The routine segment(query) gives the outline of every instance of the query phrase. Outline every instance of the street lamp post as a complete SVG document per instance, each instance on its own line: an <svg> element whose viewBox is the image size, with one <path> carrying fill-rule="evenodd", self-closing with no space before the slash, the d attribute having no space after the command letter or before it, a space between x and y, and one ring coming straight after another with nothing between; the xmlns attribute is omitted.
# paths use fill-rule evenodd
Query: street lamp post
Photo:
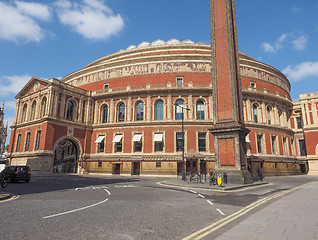
<svg viewBox="0 0 318 240"><path fill-rule="evenodd" d="M185 181L186 179L185 166L184 149L184 120L183 122L184 116L184 109L186 110L190 110L189 108L185 108L182 106L176 103L174 105L181 108L182 110L182 117L181 121L182 125L182 180Z"/></svg>

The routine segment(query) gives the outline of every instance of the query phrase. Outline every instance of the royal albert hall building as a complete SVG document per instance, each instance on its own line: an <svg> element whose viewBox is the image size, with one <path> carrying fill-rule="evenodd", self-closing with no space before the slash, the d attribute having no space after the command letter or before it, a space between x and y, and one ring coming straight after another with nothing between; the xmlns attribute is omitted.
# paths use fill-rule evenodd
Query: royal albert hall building
<svg viewBox="0 0 318 240"><path fill-rule="evenodd" d="M71 172L84 173L134 175L167 175L176 176L182 173L182 156L185 157L186 172L208 172L214 169L214 138L209 130L213 124L213 105L211 67L211 45L173 39L166 42L158 40L151 43L145 42L99 59L59 80L53 78L48 80L33 77L16 96L16 110L12 130L8 157L11 165L18 164L29 165L34 173ZM249 168L255 174L258 167L266 175L300 174L308 171L306 159L301 156L302 139L298 139L292 127L296 125L296 118L291 119L293 105L290 95L290 82L279 70L258 61L240 52L239 57L245 125L250 131L246 139Z"/></svg>

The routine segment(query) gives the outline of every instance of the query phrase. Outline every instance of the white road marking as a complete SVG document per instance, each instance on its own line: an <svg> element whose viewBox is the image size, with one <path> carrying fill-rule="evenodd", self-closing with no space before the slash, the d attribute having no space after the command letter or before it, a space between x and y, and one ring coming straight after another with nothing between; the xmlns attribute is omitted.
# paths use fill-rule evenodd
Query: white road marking
<svg viewBox="0 0 318 240"><path fill-rule="evenodd" d="M208 203L212 205L214 205L213 202L212 202L209 200L207 200Z"/></svg>
<svg viewBox="0 0 318 240"><path fill-rule="evenodd" d="M111 195L109 191L107 189L103 189L109 194L107 195Z"/></svg>
<svg viewBox="0 0 318 240"><path fill-rule="evenodd" d="M198 195L198 196L204 199L205 197L203 195L199 194Z"/></svg>
<svg viewBox="0 0 318 240"><path fill-rule="evenodd" d="M138 186L135 185L116 185L113 187L120 188L133 188Z"/></svg>
<svg viewBox="0 0 318 240"><path fill-rule="evenodd" d="M100 202L84 207L76 209L69 211L56 214L48 216L42 217L45 219L59 216L75 212L79 211L92 207L99 205L109 200L108 199L108 198Z"/></svg>
<svg viewBox="0 0 318 240"><path fill-rule="evenodd" d="M193 190L191 190L189 191L195 194L196 194L198 193Z"/></svg>
<svg viewBox="0 0 318 240"><path fill-rule="evenodd" d="M225 216L225 215L220 209L216 209L220 214Z"/></svg>

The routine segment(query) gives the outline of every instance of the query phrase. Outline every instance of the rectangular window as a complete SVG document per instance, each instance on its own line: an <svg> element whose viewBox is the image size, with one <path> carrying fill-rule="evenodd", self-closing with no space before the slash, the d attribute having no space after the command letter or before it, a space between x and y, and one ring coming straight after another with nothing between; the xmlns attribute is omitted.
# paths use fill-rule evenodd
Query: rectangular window
<svg viewBox="0 0 318 240"><path fill-rule="evenodd" d="M276 147L275 149L276 143L276 136L271 136L272 144L272 154L276 154Z"/></svg>
<svg viewBox="0 0 318 240"><path fill-rule="evenodd" d="M28 132L26 136L25 149L23 150L28 151L29 151L30 144L31 132Z"/></svg>
<svg viewBox="0 0 318 240"><path fill-rule="evenodd" d="M40 148L41 135L41 131L37 131L36 136L35 149L33 150L39 150Z"/></svg>
<svg viewBox="0 0 318 240"><path fill-rule="evenodd" d="M162 152L163 150L163 134L161 133L156 133L154 136L155 148L155 152Z"/></svg>
<svg viewBox="0 0 318 240"><path fill-rule="evenodd" d="M257 135L257 145L258 153L262 153L262 137L264 136L260 135Z"/></svg>
<svg viewBox="0 0 318 240"><path fill-rule="evenodd" d="M302 121L301 117L296 117L297 127L298 129L302 129L303 127Z"/></svg>
<svg viewBox="0 0 318 240"><path fill-rule="evenodd" d="M286 147L287 149L286 142L286 137L283 137L283 154L286 155L287 155L287 150Z"/></svg>
<svg viewBox="0 0 318 240"><path fill-rule="evenodd" d="M102 162L100 160L98 163L98 167L102 167Z"/></svg>
<svg viewBox="0 0 318 240"><path fill-rule="evenodd" d="M122 141L118 142L115 144L115 152L122 152Z"/></svg>
<svg viewBox="0 0 318 240"><path fill-rule="evenodd" d="M18 152L20 151L21 138L21 134L20 133L17 137L17 140L16 147L15 151Z"/></svg>
<svg viewBox="0 0 318 240"><path fill-rule="evenodd" d="M161 162L156 162L156 166L157 168L161 168Z"/></svg>
<svg viewBox="0 0 318 240"><path fill-rule="evenodd" d="M109 83L104 83L104 91L108 91L109 87Z"/></svg>
<svg viewBox="0 0 318 240"><path fill-rule="evenodd" d="M115 136L112 142L115 143L115 152L122 152L122 139L123 135L121 134L119 135L115 135Z"/></svg>
<svg viewBox="0 0 318 240"><path fill-rule="evenodd" d="M98 144L98 148L97 149L98 153L103 153L105 150L104 151L105 147L105 136L99 136L95 142L96 143Z"/></svg>
<svg viewBox="0 0 318 240"><path fill-rule="evenodd" d="M198 136L198 147L199 151L201 151L205 152L206 150L206 133L199 133Z"/></svg>
<svg viewBox="0 0 318 240"><path fill-rule="evenodd" d="M176 151L182 151L184 146L184 144L183 133L177 133L176 136Z"/></svg>
<svg viewBox="0 0 318 240"><path fill-rule="evenodd" d="M251 81L250 84L250 85L252 88L256 88L256 82Z"/></svg>
<svg viewBox="0 0 318 240"><path fill-rule="evenodd" d="M305 141L306 140L303 139L299 140L300 154L302 156L307 156L306 145Z"/></svg>
<svg viewBox="0 0 318 240"><path fill-rule="evenodd" d="M177 87L182 87L183 85L183 78L181 77L177 77L176 81L177 83Z"/></svg>
<svg viewBox="0 0 318 240"><path fill-rule="evenodd" d="M134 152L142 152L142 134L135 134L133 138L134 146Z"/></svg>

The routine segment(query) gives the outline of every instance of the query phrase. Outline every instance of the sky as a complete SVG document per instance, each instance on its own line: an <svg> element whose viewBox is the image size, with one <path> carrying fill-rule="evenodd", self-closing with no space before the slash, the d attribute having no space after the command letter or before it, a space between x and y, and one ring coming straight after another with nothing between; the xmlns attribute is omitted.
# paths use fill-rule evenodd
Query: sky
<svg viewBox="0 0 318 240"><path fill-rule="evenodd" d="M5 99L5 123L11 126L13 121L15 108L15 97L32 76L47 79L54 77L59 79L86 66L93 61L107 55L115 53L132 45L137 45L145 41L152 42L158 39L166 41L174 38L182 41L189 39L195 42L210 44L210 27L209 0L75 0L0 0L0 102ZM318 0L307 0L303 1L295 0L235 0L239 51L251 56L256 60L270 65L284 73L291 83L291 99L298 99L301 93L318 92ZM9 128L7 142L9 142L10 130Z"/></svg>

